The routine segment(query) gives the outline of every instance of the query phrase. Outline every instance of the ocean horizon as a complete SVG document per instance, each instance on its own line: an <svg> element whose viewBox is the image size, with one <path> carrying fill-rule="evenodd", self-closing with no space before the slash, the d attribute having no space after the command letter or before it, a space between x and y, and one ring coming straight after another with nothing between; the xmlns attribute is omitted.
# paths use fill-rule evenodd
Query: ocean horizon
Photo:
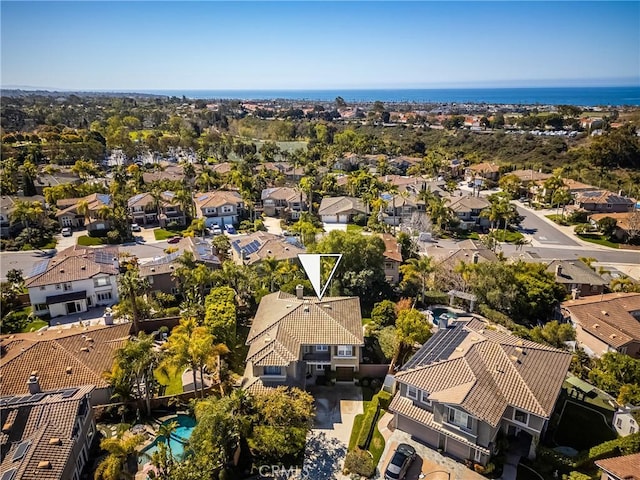
<svg viewBox="0 0 640 480"><path fill-rule="evenodd" d="M312 89L302 90L289 89L219 90L134 90L138 93L183 97L194 99L277 100L275 99L320 101L332 101L339 96L347 102L372 102L377 100L392 103L476 103L522 105L573 105L586 107L601 106L640 106L640 86L616 86L614 87L521 87L499 88L440 88L418 89Z"/></svg>

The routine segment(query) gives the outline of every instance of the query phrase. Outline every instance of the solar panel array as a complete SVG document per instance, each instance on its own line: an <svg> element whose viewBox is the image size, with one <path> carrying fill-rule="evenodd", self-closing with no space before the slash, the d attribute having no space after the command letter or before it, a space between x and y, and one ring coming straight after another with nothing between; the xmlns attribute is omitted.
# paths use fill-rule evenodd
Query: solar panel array
<svg viewBox="0 0 640 480"><path fill-rule="evenodd" d="M74 396L79 390L79 388L71 388L67 389L64 389L59 392L62 393L62 398L68 398Z"/></svg>
<svg viewBox="0 0 640 480"><path fill-rule="evenodd" d="M48 259L40 261L33 265L32 269L28 277L32 277L43 273L47 270L50 260Z"/></svg>
<svg viewBox="0 0 640 480"><path fill-rule="evenodd" d="M231 243L232 247L238 254L242 253L240 251L240 247L239 245L241 240L236 240Z"/></svg>
<svg viewBox="0 0 640 480"><path fill-rule="evenodd" d="M113 252L107 252L99 250L95 250L94 253L94 258L96 263L106 264L110 264L113 262L114 254Z"/></svg>
<svg viewBox="0 0 640 480"><path fill-rule="evenodd" d="M201 202L205 201L208 197L208 195L204 194L206 195L203 195L199 197L198 197L197 201L200 202Z"/></svg>
<svg viewBox="0 0 640 480"><path fill-rule="evenodd" d="M17 470L17 468L12 468L2 473L2 475L1 480L13 480L15 477Z"/></svg>
<svg viewBox="0 0 640 480"><path fill-rule="evenodd" d="M452 328L442 329L438 330L400 370L406 370L426 365L443 360L448 359L461 344L470 333L462 327L466 322L454 322Z"/></svg>
<svg viewBox="0 0 640 480"><path fill-rule="evenodd" d="M253 240L253 241L243 247L242 248L247 255L253 254L259 250L261 246L261 243L257 240Z"/></svg>
<svg viewBox="0 0 640 480"><path fill-rule="evenodd" d="M27 440L20 443L14 452L12 459L14 462L23 458L26 452L30 446L31 445L31 441Z"/></svg>
<svg viewBox="0 0 640 480"><path fill-rule="evenodd" d="M297 237L286 237L286 242L290 244L299 248L303 249L304 247L300 242Z"/></svg>

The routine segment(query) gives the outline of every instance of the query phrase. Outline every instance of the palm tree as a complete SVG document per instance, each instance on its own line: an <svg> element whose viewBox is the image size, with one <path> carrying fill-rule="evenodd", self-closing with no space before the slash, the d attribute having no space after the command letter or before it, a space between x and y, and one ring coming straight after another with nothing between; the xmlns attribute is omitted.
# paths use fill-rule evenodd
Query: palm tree
<svg viewBox="0 0 640 480"><path fill-rule="evenodd" d="M272 292L274 291L274 286L276 278L276 273L278 270L280 262L273 256L270 256L263 259L258 266L258 269L262 277L270 281L269 287L270 285L269 291Z"/></svg>
<svg viewBox="0 0 640 480"><path fill-rule="evenodd" d="M558 188L553 194L551 198L552 205L555 204L558 208L562 205L562 217L564 217L564 213L565 207L568 203L570 203L573 198L570 192L567 188Z"/></svg>
<svg viewBox="0 0 640 480"><path fill-rule="evenodd" d="M94 480L112 480L133 479L135 475L128 471L127 462L130 456L134 454L137 448L144 440L143 435L135 435L135 436L107 438L101 440L100 444L101 450L106 450L109 454L98 466L94 475Z"/></svg>
<svg viewBox="0 0 640 480"><path fill-rule="evenodd" d="M120 276L118 288L119 287L120 296L124 299L129 300L131 308L133 327L134 333L138 333L140 329L139 326L140 317L138 305L138 296L145 292L148 289L149 285L147 280L140 277L137 262L131 262L129 267L125 273Z"/></svg>
<svg viewBox="0 0 640 480"><path fill-rule="evenodd" d="M433 197L427 205L427 212L430 216L433 224L440 230L445 230L454 217L454 212L447 204L447 199Z"/></svg>
<svg viewBox="0 0 640 480"><path fill-rule="evenodd" d="M163 436L166 440L166 444L168 449L169 455L169 463L173 463L174 459L170 440L171 436L175 431L179 425L177 421L174 420L169 422L165 422L161 424L158 430L158 435Z"/></svg>
<svg viewBox="0 0 640 480"><path fill-rule="evenodd" d="M406 264L400 266L399 269L403 276L403 282L416 282L420 285L422 302L423 304L425 299L426 288L432 272L434 271L434 267L431 262L431 257L423 256L417 258L410 258Z"/></svg>
<svg viewBox="0 0 640 480"><path fill-rule="evenodd" d="M76 211L78 215L82 215L84 217L84 221L87 222L89 221L89 206L88 201L83 199L79 201L76 205Z"/></svg>

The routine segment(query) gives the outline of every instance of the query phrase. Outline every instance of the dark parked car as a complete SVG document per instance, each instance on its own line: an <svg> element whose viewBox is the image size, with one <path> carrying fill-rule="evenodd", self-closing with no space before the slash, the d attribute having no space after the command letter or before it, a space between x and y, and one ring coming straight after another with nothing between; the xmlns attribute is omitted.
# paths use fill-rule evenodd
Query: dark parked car
<svg viewBox="0 0 640 480"><path fill-rule="evenodd" d="M384 475L385 480L400 480L404 479L409 468L416 456L415 448L407 444L401 443L396 449L391 460L388 465Z"/></svg>
<svg viewBox="0 0 640 480"><path fill-rule="evenodd" d="M166 241L170 244L174 244L179 243L182 237L178 236L175 236L170 238Z"/></svg>

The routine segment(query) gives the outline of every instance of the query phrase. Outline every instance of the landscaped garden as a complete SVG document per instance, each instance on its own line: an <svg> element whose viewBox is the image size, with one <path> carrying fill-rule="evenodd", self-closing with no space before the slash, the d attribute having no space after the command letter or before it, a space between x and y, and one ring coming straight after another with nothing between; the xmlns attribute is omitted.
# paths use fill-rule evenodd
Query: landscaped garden
<svg viewBox="0 0 640 480"><path fill-rule="evenodd" d="M181 234L177 231L172 231L161 228L158 228L153 231L155 239L159 241L164 240L166 240L170 238Z"/></svg>
<svg viewBox="0 0 640 480"><path fill-rule="evenodd" d="M81 246L96 246L106 244L106 238L95 237L91 237L87 235L82 235L84 236L79 236L77 240L77 244Z"/></svg>

